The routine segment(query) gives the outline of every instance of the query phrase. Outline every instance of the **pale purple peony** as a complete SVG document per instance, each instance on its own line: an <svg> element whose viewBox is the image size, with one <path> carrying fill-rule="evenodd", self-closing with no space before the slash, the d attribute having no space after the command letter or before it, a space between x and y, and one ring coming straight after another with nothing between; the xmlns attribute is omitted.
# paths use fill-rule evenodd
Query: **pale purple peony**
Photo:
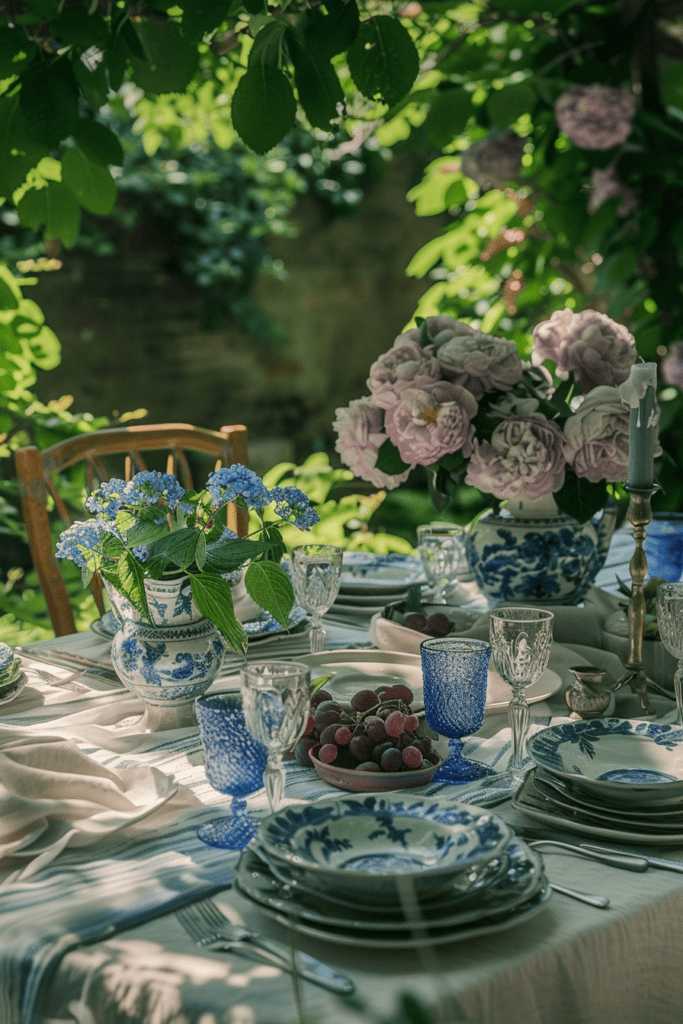
<svg viewBox="0 0 683 1024"><path fill-rule="evenodd" d="M521 177L521 159L524 147L524 139L510 129L492 131L489 136L474 143L461 155L461 172L477 183L482 191L494 188L503 188L511 182Z"/></svg>
<svg viewBox="0 0 683 1024"><path fill-rule="evenodd" d="M567 419L564 426L565 444L565 457L578 476L597 483L603 480L614 482L622 481L628 478L629 444L629 427L630 411L622 402L619 388L599 385L587 395L575 413Z"/></svg>
<svg viewBox="0 0 683 1024"><path fill-rule="evenodd" d="M604 150L625 142L631 131L631 122L636 110L634 96L626 90L598 84L588 86L574 85L564 92L555 103L555 116L558 126L578 148L586 150Z"/></svg>
<svg viewBox="0 0 683 1024"><path fill-rule="evenodd" d="M604 170L595 168L591 171L590 186L590 194L587 206L588 212L593 214L606 202L615 198L620 200L616 213L621 217L626 217L637 207L638 201L635 193L619 179L614 162L607 166Z"/></svg>
<svg viewBox="0 0 683 1024"><path fill-rule="evenodd" d="M545 359L552 359L557 365L558 376L566 378L573 373L585 394L598 385L619 385L629 377L631 367L637 358L635 339L627 328L601 313L594 310L585 310L577 314L567 309L553 312L550 319L538 324L533 331L533 362L538 365Z"/></svg>
<svg viewBox="0 0 683 1024"><path fill-rule="evenodd" d="M502 422L494 429L490 442L474 442L474 450L468 466L465 482L500 499L521 498L533 500L562 488L565 476L565 460L563 452L563 433L557 425L541 416L512 416Z"/></svg>
<svg viewBox="0 0 683 1024"><path fill-rule="evenodd" d="M675 341L669 348L667 353L663 358L660 365L661 378L665 383L683 390L683 341Z"/></svg>
<svg viewBox="0 0 683 1024"><path fill-rule="evenodd" d="M446 381L438 381L418 387L409 387L400 392L399 401L385 414L385 429L406 463L428 465L437 461L442 455L461 451L466 458L471 454L474 431L471 421L477 410L477 402L470 392L459 386Z"/></svg>
<svg viewBox="0 0 683 1024"><path fill-rule="evenodd" d="M447 315L440 314L426 318L425 325L430 342L434 347L434 351L447 340L454 336L475 334L476 330L470 325ZM422 327L410 328L396 339L396 344L403 339L408 339L421 344L423 334Z"/></svg>
<svg viewBox="0 0 683 1024"><path fill-rule="evenodd" d="M384 429L384 413L368 396L351 401L348 407L337 409L333 426L338 435L335 447L343 462L349 467L356 477L367 480L375 486L389 490L395 488L407 479L410 470L406 470L403 474L391 476L382 472L376 468L377 452L388 436Z"/></svg>
<svg viewBox="0 0 683 1024"><path fill-rule="evenodd" d="M404 333L396 338L392 347L372 364L367 384L376 405L387 410L397 402L400 391L407 386L414 386L416 382L428 383L441 378L441 371L438 362L432 353L421 346L418 341Z"/></svg>
<svg viewBox="0 0 683 1024"><path fill-rule="evenodd" d="M477 397L488 391L499 390L507 390L522 380L522 364L514 341L478 332L474 334L452 336L436 350L443 377L470 390Z"/></svg>

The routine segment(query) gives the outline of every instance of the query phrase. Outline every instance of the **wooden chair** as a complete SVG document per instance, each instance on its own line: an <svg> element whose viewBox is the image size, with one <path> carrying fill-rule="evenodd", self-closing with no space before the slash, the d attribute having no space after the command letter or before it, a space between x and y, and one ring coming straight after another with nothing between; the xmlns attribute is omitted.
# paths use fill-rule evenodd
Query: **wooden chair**
<svg viewBox="0 0 683 1024"><path fill-rule="evenodd" d="M52 496L57 511L66 525L79 518L88 518L83 509L73 516L55 486L54 476L79 463L84 463L86 486L88 493L102 482L115 476L129 479L136 473L148 468L140 452L167 451L165 472L174 473L186 489L193 489L191 466L186 453L203 453L216 459L211 469L236 463L247 464L247 431L243 425L225 426L218 432L178 423L155 425L136 425L101 430L67 439L41 452L33 445L15 450L15 462L19 481L23 518L26 526L32 559L45 597L55 634L59 636L76 632L75 621L65 582L54 554L48 511L48 493ZM247 514L233 506L228 508L228 525L242 537L247 533ZM111 463L110 456L126 457L123 472L110 472L104 463ZM98 607L103 611L101 583L96 576L92 589Z"/></svg>

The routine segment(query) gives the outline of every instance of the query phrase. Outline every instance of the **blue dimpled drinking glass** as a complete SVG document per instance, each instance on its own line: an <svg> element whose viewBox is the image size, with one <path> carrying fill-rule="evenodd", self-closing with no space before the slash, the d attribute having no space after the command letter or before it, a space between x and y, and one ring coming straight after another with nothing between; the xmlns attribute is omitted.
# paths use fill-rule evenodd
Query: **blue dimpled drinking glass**
<svg viewBox="0 0 683 1024"><path fill-rule="evenodd" d="M202 745L204 750L206 775L212 787L220 792L232 795L231 816L216 819L199 828L198 835L207 844L230 850L242 850L256 834L257 826L247 814L245 797L263 787L263 775L267 759L267 749L253 737L246 726L240 695L233 692L217 692L197 698L195 703Z"/></svg>
<svg viewBox="0 0 683 1024"><path fill-rule="evenodd" d="M462 738L476 732L483 724L491 648L488 642L473 638L429 638L420 644L424 686L424 706L427 723L436 733L449 737L449 756L432 779L436 782L464 783L495 774L489 767L464 757L462 753Z"/></svg>

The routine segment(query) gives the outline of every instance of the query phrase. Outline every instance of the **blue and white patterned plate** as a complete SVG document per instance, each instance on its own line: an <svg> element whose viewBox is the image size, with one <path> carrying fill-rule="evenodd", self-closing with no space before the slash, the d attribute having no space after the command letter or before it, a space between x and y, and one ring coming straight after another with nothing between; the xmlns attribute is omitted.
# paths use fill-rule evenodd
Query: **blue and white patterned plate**
<svg viewBox="0 0 683 1024"><path fill-rule="evenodd" d="M552 774L609 802L636 804L645 802L653 804L680 803L683 799L683 728L675 725L663 725L634 720L608 718L573 722L552 726L540 731L527 741L527 752L534 762Z"/></svg>
<svg viewBox="0 0 683 1024"><path fill-rule="evenodd" d="M287 632L283 628L271 614L264 610L255 618L242 623L250 642L281 632ZM302 608L294 606L290 612L289 621L289 631L293 630L307 621L307 614Z"/></svg>
<svg viewBox="0 0 683 1024"><path fill-rule="evenodd" d="M510 842L511 831L507 825L490 813L463 805L448 795L416 797L388 793L348 796L320 800L304 806L290 806L266 818L259 827L258 842L273 856L287 863L291 869L319 888L356 894L364 892L379 902L396 902L398 881L410 880L418 897L447 889L454 877L500 854Z"/></svg>
<svg viewBox="0 0 683 1024"><path fill-rule="evenodd" d="M378 555L368 552L359 552L344 552L341 576L340 591L350 593L365 593L372 592L384 594L391 594L405 591L409 585L426 582L421 560L417 557L396 553Z"/></svg>

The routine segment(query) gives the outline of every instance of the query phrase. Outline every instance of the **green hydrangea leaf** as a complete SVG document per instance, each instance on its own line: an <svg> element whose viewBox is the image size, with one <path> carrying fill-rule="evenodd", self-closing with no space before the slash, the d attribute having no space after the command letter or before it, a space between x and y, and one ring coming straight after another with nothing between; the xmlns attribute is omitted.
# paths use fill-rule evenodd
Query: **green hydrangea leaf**
<svg viewBox="0 0 683 1024"><path fill-rule="evenodd" d="M291 84L283 72L272 65L251 65L237 85L232 102L232 114L233 126L246 145L257 152L262 154L274 147L295 124L296 102Z"/></svg>
<svg viewBox="0 0 683 1024"><path fill-rule="evenodd" d="M282 567L272 562L252 562L248 567L245 574L244 580L247 591L255 602L271 614L282 627L288 629L289 615L294 602L294 595L291 581Z"/></svg>
<svg viewBox="0 0 683 1024"><path fill-rule="evenodd" d="M160 555L167 557L169 561L181 569L186 569L195 562L198 547L204 539L201 531L188 528L167 535L152 543L149 547L149 553L152 557Z"/></svg>
<svg viewBox="0 0 683 1024"><path fill-rule="evenodd" d="M190 580L193 598L198 610L208 619L216 624L231 649L244 654L247 648L248 638L243 628L235 616L231 589L227 581L215 576L206 574L192 574Z"/></svg>
<svg viewBox="0 0 683 1024"><path fill-rule="evenodd" d="M347 58L350 72L357 87L368 98L378 98L391 107L407 94L416 78L419 68L419 60L416 48L407 30L393 17L382 15L361 22L355 41L348 51Z"/></svg>

